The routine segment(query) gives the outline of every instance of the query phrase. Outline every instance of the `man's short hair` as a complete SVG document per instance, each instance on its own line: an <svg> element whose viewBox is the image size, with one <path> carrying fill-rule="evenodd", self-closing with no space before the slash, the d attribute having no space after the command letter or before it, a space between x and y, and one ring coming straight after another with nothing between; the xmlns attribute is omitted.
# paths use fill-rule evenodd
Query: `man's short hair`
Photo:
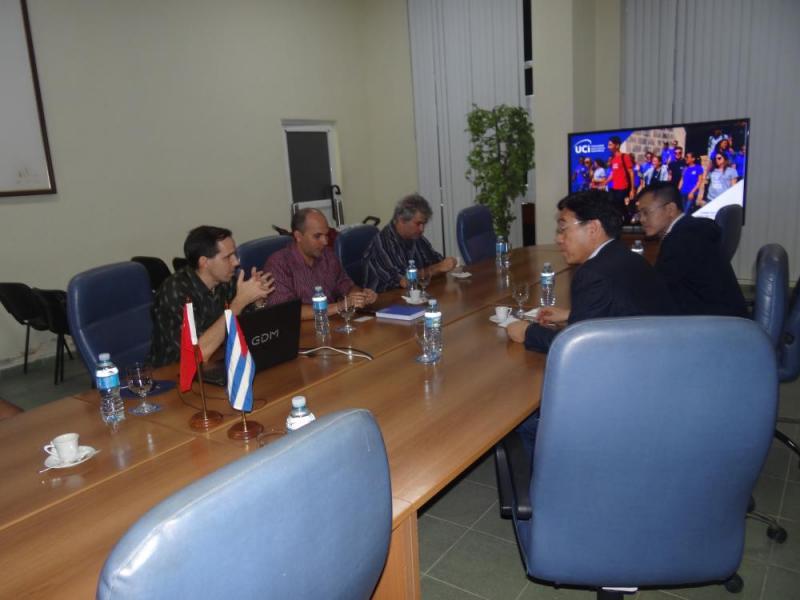
<svg viewBox="0 0 800 600"><path fill-rule="evenodd" d="M617 238L621 233L623 221L623 216L620 211L615 205L613 197L609 192L601 190L590 190L571 194L561 199L557 206L558 210L571 210L580 221L598 220L609 238Z"/></svg>
<svg viewBox="0 0 800 600"><path fill-rule="evenodd" d="M621 144L621 140L619 136L614 135L609 138L609 141L618 146L622 145Z"/></svg>
<svg viewBox="0 0 800 600"><path fill-rule="evenodd" d="M683 209L683 199L679 190L672 182L658 181L646 186L636 194L635 201L637 202L644 196L648 194L652 194L654 199L658 202L665 205L671 203L675 205L682 213Z"/></svg>
<svg viewBox="0 0 800 600"><path fill-rule="evenodd" d="M213 226L203 225L195 228L190 231L184 243L184 254L190 265L193 269L197 269L199 264L199 257L213 258L219 251L217 243L233 235L229 229Z"/></svg>
<svg viewBox="0 0 800 600"><path fill-rule="evenodd" d="M291 232L297 231L303 234L308 215L314 213L324 217L323 213L317 209L313 208L303 208L294 213L291 220Z"/></svg>
<svg viewBox="0 0 800 600"><path fill-rule="evenodd" d="M432 210L426 199L417 193L405 196L399 200L394 210L393 220L399 220L407 222L414 218L417 213L421 213L426 220L430 219L432 215Z"/></svg>

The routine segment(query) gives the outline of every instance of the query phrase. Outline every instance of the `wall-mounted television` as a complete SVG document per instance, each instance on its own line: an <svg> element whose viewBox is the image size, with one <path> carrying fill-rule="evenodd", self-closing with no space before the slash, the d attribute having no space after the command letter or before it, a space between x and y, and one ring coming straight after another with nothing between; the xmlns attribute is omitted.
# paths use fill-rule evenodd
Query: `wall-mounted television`
<svg viewBox="0 0 800 600"><path fill-rule="evenodd" d="M617 198L624 213L626 225L635 225L638 221L635 207L631 201L622 208L623 188L629 189L632 173L634 191L651 182L659 180L671 181L679 188L684 198L684 213L713 219L720 207L731 204L745 205L747 170L747 148L749 140L750 122L748 118L735 119L574 133L568 134L568 179L570 192L592 189L608 189Z"/></svg>

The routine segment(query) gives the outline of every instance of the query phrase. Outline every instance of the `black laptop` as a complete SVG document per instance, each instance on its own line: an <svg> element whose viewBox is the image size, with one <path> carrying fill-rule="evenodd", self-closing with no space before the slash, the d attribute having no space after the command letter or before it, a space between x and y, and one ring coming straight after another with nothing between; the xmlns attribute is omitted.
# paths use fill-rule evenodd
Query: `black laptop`
<svg viewBox="0 0 800 600"><path fill-rule="evenodd" d="M238 318L241 329L254 362L256 372L261 371L296 358L298 354L300 333L300 322L301 304L299 299L278 305L243 313ZM226 384L226 372L224 360L224 343L223 354L219 361L212 361L203 367L203 378L207 382L223 386Z"/></svg>

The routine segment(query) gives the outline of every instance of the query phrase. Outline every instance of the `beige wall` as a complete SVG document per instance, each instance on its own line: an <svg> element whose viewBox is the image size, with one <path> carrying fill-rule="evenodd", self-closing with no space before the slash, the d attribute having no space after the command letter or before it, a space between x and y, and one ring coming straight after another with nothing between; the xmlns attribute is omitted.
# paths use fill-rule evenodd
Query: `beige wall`
<svg viewBox="0 0 800 600"><path fill-rule="evenodd" d="M533 4L536 153L536 186L537 242L552 243L557 201L567 193L566 136L571 131L613 128L619 126L619 105L620 97L619 76L620 62L621 0L532 0Z"/></svg>
<svg viewBox="0 0 800 600"><path fill-rule="evenodd" d="M271 233L268 225L289 223L288 188L280 119L322 119L336 122L341 158L342 187L348 221L357 221L370 213L386 218L394 199L417 186L406 6L405 0L291 0L233 1L197 0L110 2L102 0L27 0L58 190L58 195L0 200L0 281L23 281L33 286L64 289L73 273L142 253L167 259L180 254L184 235L194 224L209 223L230 227L239 242ZM0 317L0 365L20 361L25 330L4 313ZM33 335L32 347L44 355L54 352L48 335Z"/></svg>

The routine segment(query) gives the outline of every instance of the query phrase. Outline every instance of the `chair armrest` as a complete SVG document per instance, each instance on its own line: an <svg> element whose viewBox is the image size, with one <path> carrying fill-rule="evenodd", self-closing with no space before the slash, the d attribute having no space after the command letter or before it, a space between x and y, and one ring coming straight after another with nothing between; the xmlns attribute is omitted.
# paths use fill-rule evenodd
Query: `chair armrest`
<svg viewBox="0 0 800 600"><path fill-rule="evenodd" d="M511 432L495 446L495 462L501 518L514 518L520 520L529 520L532 515L532 508L530 499L531 463L520 436L515 432Z"/></svg>

